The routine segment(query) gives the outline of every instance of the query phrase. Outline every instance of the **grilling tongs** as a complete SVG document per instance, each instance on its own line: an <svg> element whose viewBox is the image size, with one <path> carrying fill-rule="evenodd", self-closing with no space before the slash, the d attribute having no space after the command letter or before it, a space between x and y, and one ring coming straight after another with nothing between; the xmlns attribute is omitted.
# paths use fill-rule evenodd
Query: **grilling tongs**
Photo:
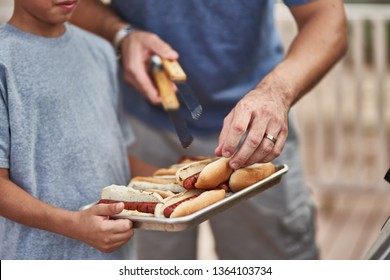
<svg viewBox="0 0 390 280"><path fill-rule="evenodd" d="M172 85L171 81L164 70L161 58L155 54L151 59L151 67L152 77L160 94L162 100L162 104L164 109L168 114L175 128L177 134L182 146L185 148L189 147L193 140L193 138L189 130L185 119L181 116L180 111L180 104L178 100L175 92Z"/></svg>
<svg viewBox="0 0 390 280"><path fill-rule="evenodd" d="M203 110L201 105L188 83L186 74L177 60L170 60L161 58L163 67L171 81L175 83L179 91L178 94L186 105L192 116L192 118L197 120L201 115Z"/></svg>

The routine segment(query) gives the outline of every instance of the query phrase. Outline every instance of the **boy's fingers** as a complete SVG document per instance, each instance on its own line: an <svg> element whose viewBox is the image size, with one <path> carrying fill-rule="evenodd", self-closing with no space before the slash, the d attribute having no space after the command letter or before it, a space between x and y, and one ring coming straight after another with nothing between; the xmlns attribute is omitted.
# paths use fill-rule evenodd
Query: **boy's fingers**
<svg viewBox="0 0 390 280"><path fill-rule="evenodd" d="M111 216L117 214L119 214L124 208L124 203L120 202L121 203L105 204L99 204L94 207L95 212L93 212L97 215L102 216Z"/></svg>

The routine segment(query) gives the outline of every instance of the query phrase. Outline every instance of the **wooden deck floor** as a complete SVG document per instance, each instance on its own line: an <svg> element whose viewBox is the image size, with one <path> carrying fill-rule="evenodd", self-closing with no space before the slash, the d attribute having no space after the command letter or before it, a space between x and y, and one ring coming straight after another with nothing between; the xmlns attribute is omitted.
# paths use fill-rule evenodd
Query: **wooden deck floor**
<svg viewBox="0 0 390 280"><path fill-rule="evenodd" d="M314 195L318 210L317 221L317 241L320 248L320 258L326 260L355 260L364 259L369 249L379 234L382 226L390 214L390 192L385 193L381 192L366 193L356 192L324 193L316 191ZM198 259L214 260L218 258L214 250L214 241L209 227L207 222L201 225L200 237L202 241L198 253Z"/></svg>
<svg viewBox="0 0 390 280"><path fill-rule="evenodd" d="M377 192L371 193L350 192L340 193L316 194L318 205L318 233L317 238L321 253L321 259L326 259L330 260L339 259L364 259L369 249L379 234L382 226L390 215L390 192L385 193Z"/></svg>

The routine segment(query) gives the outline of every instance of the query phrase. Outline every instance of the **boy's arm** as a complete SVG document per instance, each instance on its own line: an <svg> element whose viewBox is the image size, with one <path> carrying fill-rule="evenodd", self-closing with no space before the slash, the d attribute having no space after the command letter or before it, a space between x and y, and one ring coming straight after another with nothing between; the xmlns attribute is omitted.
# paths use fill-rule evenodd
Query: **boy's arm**
<svg viewBox="0 0 390 280"><path fill-rule="evenodd" d="M9 170L0 168L0 215L15 222L31 227L37 228L66 236L86 243L104 252L111 252L116 250L129 240L134 234L131 223L128 219L109 220L108 216L119 213L123 210L123 203L108 205L97 205L89 209L80 212L70 211L52 206L41 201L32 196L15 184L9 178Z"/></svg>
<svg viewBox="0 0 390 280"><path fill-rule="evenodd" d="M152 174L159 168L157 167L149 164L135 157L131 156L128 157L129 161L129 165L130 163L132 177L141 176L152 176Z"/></svg>

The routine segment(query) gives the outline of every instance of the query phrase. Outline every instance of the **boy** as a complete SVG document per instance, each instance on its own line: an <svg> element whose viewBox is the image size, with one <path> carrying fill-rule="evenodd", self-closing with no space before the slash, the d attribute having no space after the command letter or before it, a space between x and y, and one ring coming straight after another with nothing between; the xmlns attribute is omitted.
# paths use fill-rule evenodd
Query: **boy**
<svg viewBox="0 0 390 280"><path fill-rule="evenodd" d="M78 4L78 0L15 0L14 12L8 23L0 26L0 259L112 259L135 258L132 242L125 243L134 235L131 222L125 219L111 220L107 217L122 211L124 204L98 205L84 211L77 211L82 205L98 200L101 188L111 184L127 184L130 176L126 145L133 141L133 136L125 137L119 122L118 90L114 50L107 42L72 25L67 22Z"/></svg>

